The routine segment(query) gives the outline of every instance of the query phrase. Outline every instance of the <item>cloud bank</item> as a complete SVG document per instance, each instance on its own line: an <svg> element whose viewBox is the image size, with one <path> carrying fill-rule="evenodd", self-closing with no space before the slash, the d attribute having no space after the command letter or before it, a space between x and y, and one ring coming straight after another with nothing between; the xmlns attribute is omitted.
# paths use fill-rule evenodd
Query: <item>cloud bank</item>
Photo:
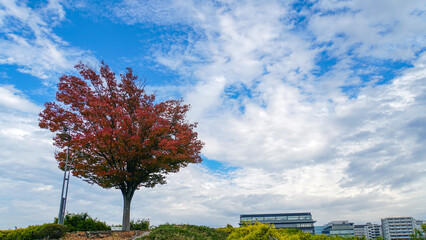
<svg viewBox="0 0 426 240"><path fill-rule="evenodd" d="M348 219L357 223L378 222L381 217L408 216L425 219L426 179L426 56L424 52L426 33L423 27L426 5L420 1L406 1L402 4L396 1L319 1L309 3L268 1L260 3L253 1L219 1L199 3L195 1L147 1L127 0L117 3L109 3L102 16L124 25L147 25L168 29L162 37L170 40L150 47L157 67L175 72L183 80L173 85L160 85L159 98L167 98L171 89L193 107L188 116L191 121L197 121L199 136L206 144L202 155L224 165L225 171L202 165L190 166L168 177L168 184L136 192L132 205L132 218L150 218L153 224L169 223L192 223L212 226L237 225L239 214L310 211L319 225L334 220ZM0 85L1 182L7 183L0 186L0 215L17 216L10 220L0 220L0 228L35 224L34 215L41 223L56 216L62 174L56 168L50 134L37 128L37 112L41 109L13 85ZM0 25L16 19L33 37L10 30L0 41L5 46L27 46L41 52L49 66L34 60L31 53L19 55L20 51L0 51L1 64L13 64L42 79L51 72L66 69L73 58L86 55L76 46L67 46L49 25L64 21L67 9L53 1L37 9L6 1L0 15ZM121 218L121 197L118 191L101 189L73 178L71 182L68 207L71 212L88 211L92 215L110 223L119 223ZM76 9L103 9L75 2ZM48 46L52 46L59 54L50 54ZM47 40L47 45L39 44L38 38ZM35 22L23 16L32 15Z"/></svg>
<svg viewBox="0 0 426 240"><path fill-rule="evenodd" d="M16 2L13 0L8 0L0 2L0 48L2 49L0 53L0 64L15 65L19 71L43 79L45 84L53 84L51 78L60 74L71 70L78 60L82 60L95 62L89 51L82 50L77 47L72 47L65 41L55 34L53 28L65 20L66 13L62 5L57 0L48 1L32 8L25 5L25 2Z"/></svg>

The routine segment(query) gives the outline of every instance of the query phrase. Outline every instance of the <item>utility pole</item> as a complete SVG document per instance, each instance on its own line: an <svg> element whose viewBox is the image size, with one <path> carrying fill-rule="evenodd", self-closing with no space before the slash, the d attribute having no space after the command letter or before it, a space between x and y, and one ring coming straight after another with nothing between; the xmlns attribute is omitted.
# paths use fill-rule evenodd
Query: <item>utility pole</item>
<svg viewBox="0 0 426 240"><path fill-rule="evenodd" d="M69 150L71 137L69 133L69 129L65 126L64 129L62 136L60 136L67 140L68 140L68 144L66 157L66 161L64 171L63 183L61 197L59 212L58 219L58 224L64 224L64 220L66 205L68 189L70 176L70 169L68 169Z"/></svg>

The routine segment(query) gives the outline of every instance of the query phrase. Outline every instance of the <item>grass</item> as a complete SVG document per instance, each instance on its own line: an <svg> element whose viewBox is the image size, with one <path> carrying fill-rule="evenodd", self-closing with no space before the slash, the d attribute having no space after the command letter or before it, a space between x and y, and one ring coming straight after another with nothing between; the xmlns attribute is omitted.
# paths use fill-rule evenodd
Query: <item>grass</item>
<svg viewBox="0 0 426 240"><path fill-rule="evenodd" d="M204 226L186 225L164 224L152 229L149 235L137 239L142 240L171 240L169 239L178 240L225 240L228 234L223 231L208 227Z"/></svg>

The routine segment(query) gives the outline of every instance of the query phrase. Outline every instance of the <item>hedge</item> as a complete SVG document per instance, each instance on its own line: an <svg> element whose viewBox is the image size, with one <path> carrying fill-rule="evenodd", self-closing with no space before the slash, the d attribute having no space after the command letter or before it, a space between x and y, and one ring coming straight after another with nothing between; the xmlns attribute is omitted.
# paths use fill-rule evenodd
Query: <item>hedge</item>
<svg viewBox="0 0 426 240"><path fill-rule="evenodd" d="M25 240L42 239L49 238L47 239L57 238L63 237L67 230L66 226L52 223L48 224L30 226L26 228L21 228L14 230L0 230L0 240Z"/></svg>

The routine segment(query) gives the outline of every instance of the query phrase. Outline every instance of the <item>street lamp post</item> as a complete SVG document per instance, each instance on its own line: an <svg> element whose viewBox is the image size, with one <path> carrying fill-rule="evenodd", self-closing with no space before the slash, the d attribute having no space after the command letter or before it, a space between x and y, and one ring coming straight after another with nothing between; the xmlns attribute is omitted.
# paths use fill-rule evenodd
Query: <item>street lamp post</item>
<svg viewBox="0 0 426 240"><path fill-rule="evenodd" d="M61 197L59 212L58 219L58 224L64 224L64 218L66 206L67 196L69 183L70 175L70 169L68 169L69 150L71 137L69 133L66 132L69 131L67 127L64 127L64 131L63 135L68 141L66 160L64 171L63 183Z"/></svg>

